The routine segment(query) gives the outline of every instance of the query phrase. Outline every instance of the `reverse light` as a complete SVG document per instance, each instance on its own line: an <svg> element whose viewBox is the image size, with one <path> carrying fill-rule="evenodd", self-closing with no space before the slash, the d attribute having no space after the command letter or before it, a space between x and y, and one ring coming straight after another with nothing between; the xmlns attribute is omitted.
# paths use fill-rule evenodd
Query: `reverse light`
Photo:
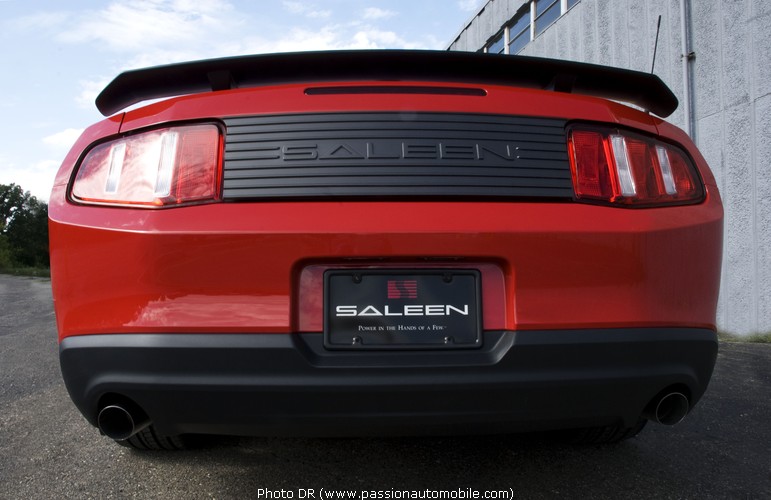
<svg viewBox="0 0 771 500"><path fill-rule="evenodd" d="M74 200L86 204L143 206L152 208L215 200L219 198L221 171L221 158L222 140L219 128L212 124L203 124L160 129L127 136L97 146L90 150L81 163L72 186L71 195Z"/></svg>
<svg viewBox="0 0 771 500"><path fill-rule="evenodd" d="M568 140L571 167L576 198L580 200L593 200L627 206L658 206L697 203L703 200L704 188L692 162L682 149L674 145L648 137L621 130L610 129L574 127L569 131Z"/></svg>

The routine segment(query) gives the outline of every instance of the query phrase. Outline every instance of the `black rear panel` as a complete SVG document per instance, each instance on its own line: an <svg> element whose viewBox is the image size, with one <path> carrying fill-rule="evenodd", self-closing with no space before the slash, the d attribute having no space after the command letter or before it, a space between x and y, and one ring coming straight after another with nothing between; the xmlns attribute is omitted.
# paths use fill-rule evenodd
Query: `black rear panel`
<svg viewBox="0 0 771 500"><path fill-rule="evenodd" d="M385 113L342 113L239 117L226 119L227 130L225 150L223 197L227 200L335 197L358 198L362 197L527 198L572 198L573 190L566 146L564 120L490 115L446 113Z"/></svg>

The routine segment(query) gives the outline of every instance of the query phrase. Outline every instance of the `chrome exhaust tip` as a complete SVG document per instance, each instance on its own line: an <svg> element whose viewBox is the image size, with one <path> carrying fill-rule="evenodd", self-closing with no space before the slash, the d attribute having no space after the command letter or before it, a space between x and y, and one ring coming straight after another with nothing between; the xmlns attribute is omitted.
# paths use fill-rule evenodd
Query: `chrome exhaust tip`
<svg viewBox="0 0 771 500"><path fill-rule="evenodd" d="M130 438L150 425L150 420L140 410L130 410L120 405L110 405L105 407L99 412L97 420L98 426L101 432L108 437L119 442Z"/></svg>
<svg viewBox="0 0 771 500"><path fill-rule="evenodd" d="M653 400L649 406L649 410L643 415L648 419L661 424L668 425L674 425L682 421L688 413L690 406L688 398L683 394L679 392L669 392Z"/></svg>

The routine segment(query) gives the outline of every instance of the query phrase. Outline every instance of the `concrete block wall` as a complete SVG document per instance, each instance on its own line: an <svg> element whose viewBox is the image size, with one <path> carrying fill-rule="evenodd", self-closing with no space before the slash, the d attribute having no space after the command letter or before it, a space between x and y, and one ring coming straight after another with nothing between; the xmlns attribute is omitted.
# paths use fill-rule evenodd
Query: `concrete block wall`
<svg viewBox="0 0 771 500"><path fill-rule="evenodd" d="M684 86L681 53L681 25L679 0L655 0L639 1L617 0L582 0L525 48L521 55L528 55L573 60L650 72L653 59L658 15L662 16L658 47L656 51L655 73L662 78L677 96L681 103L676 112L666 119L682 128L686 126L683 102Z"/></svg>
<svg viewBox="0 0 771 500"><path fill-rule="evenodd" d="M476 13L458 35L451 45L449 50L468 51L474 52L481 49L491 37L501 30L505 21L511 19L521 5L525 3L525 0L489 0L480 11Z"/></svg>
<svg viewBox="0 0 771 500"><path fill-rule="evenodd" d="M742 335L771 332L771 0L686 0L691 12L690 39L695 58L692 62L694 128L692 135L714 172L724 201L726 216L723 271L717 321L722 331ZM662 16L655 71L671 88L682 104L667 120L687 130L684 97L681 0L582 0L525 48L521 54L582 61L650 72L658 17ZM492 0L485 5L484 12L472 20L449 49L478 51L525 1L521 0Z"/></svg>
<svg viewBox="0 0 771 500"><path fill-rule="evenodd" d="M695 68L695 111L697 144L703 149L710 148L710 155L706 157L716 174L726 210L726 233L724 249L723 282L719 311L719 322L726 331L742 334L771 332L771 149L768 144L771 139L771 33L771 2L767 0L692 0L693 46L696 53ZM723 148L709 147L708 140L719 141Z"/></svg>

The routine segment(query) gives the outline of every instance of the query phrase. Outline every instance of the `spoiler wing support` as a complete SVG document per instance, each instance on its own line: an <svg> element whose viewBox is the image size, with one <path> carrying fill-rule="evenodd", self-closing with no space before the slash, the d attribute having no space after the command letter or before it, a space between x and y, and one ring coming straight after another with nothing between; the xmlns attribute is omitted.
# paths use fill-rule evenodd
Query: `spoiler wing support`
<svg viewBox="0 0 771 500"><path fill-rule="evenodd" d="M678 99L657 75L635 71L577 62L521 56L447 51L372 50L368 51L329 51L254 55L196 61L127 71L117 76L97 97L96 106L103 115L108 116L135 104L148 100L190 94L284 83L343 81L434 81L476 84L496 84L558 91L606 98L633 104L662 117L671 115L678 106Z"/></svg>

